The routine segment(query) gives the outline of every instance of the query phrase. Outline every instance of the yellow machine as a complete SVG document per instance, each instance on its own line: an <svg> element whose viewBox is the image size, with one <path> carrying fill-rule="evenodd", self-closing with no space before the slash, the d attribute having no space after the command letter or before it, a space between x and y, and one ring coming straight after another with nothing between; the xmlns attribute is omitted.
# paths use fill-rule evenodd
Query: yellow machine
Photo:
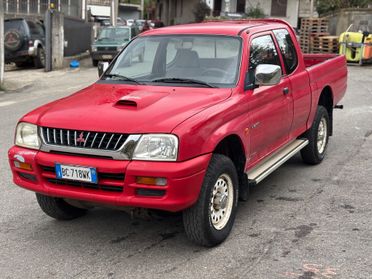
<svg viewBox="0 0 372 279"><path fill-rule="evenodd" d="M339 42L340 47L339 48L339 53L345 55L348 62L356 62L360 64L363 64L367 62L372 62L372 34L369 34L369 32L350 32L346 31L340 35Z"/></svg>

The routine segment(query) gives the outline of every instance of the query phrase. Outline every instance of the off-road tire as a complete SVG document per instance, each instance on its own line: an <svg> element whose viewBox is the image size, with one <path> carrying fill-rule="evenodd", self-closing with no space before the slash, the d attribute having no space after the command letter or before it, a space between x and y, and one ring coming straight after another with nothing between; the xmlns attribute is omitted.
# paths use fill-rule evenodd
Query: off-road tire
<svg viewBox="0 0 372 279"><path fill-rule="evenodd" d="M40 45L37 50L37 55L34 59L34 64L35 68L44 68L45 66L46 57L45 56L45 52L44 50Z"/></svg>
<svg viewBox="0 0 372 279"><path fill-rule="evenodd" d="M83 216L87 211L86 209L78 208L71 205L67 203L67 202L60 198L51 197L36 193L37 202L44 213L53 218L59 220L71 220Z"/></svg>
<svg viewBox="0 0 372 279"><path fill-rule="evenodd" d="M308 164L314 165L318 164L322 162L325 156L328 144L331 124L328 112L324 106L318 106L316 115L313 123L311 127L303 136L308 139L310 143L306 147L301 150L301 155L304 162ZM323 118L326 124L326 133L325 146L324 150L320 152L318 149L318 132L320 123Z"/></svg>
<svg viewBox="0 0 372 279"><path fill-rule="evenodd" d="M183 221L186 234L190 240L197 244L208 247L211 247L219 244L227 238L233 226L237 209L238 195L239 197L238 190L239 188L237 172L235 167L231 159L223 155L218 154L214 154L209 164L197 202L191 207L183 211ZM215 184L221 175L225 175L225 174L229 176L232 182L233 189L232 206L230 217L223 229L217 230L212 223L211 216L211 200Z"/></svg>

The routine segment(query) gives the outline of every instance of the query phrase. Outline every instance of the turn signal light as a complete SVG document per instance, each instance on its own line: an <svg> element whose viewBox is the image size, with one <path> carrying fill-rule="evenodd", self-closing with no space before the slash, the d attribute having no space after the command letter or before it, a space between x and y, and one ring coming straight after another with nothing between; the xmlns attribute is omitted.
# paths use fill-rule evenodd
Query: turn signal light
<svg viewBox="0 0 372 279"><path fill-rule="evenodd" d="M14 163L15 167L21 169L25 170L32 171L32 166L29 164L17 161L14 161Z"/></svg>
<svg viewBox="0 0 372 279"><path fill-rule="evenodd" d="M166 178L152 177L136 177L136 183L139 184L150 185L161 186L165 186L167 184L167 180Z"/></svg>

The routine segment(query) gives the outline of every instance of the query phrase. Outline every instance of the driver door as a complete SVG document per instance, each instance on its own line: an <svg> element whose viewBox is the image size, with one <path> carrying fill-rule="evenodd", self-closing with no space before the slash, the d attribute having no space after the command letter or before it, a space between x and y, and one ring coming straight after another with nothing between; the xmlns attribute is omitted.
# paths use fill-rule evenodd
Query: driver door
<svg viewBox="0 0 372 279"><path fill-rule="evenodd" d="M250 111L249 113L251 122L250 133L250 163L254 163L275 150L287 142L291 126L293 114L291 110L292 106L292 100L290 96L291 86L288 78L282 75L280 83L272 86L261 86L252 90L250 98ZM249 70L254 77L255 68L260 64L272 64L281 66L283 74L283 66L271 32L260 34L252 38L250 43Z"/></svg>

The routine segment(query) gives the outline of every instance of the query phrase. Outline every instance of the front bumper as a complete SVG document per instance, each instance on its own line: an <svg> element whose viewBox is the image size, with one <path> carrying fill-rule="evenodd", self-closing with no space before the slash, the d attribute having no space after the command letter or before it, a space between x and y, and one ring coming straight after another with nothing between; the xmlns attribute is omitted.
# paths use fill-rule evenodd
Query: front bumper
<svg viewBox="0 0 372 279"><path fill-rule="evenodd" d="M96 52L91 52L91 54L92 60L103 61L110 61L114 59L119 52L120 51L94 51Z"/></svg>
<svg viewBox="0 0 372 279"><path fill-rule="evenodd" d="M197 201L211 154L203 155L184 162L159 162L137 161L126 161L47 153L14 146L8 151L8 156L14 183L29 190L51 196L124 207L136 207L157 209L175 212L188 208ZM54 172L54 166L56 162L63 164L93 167L97 168L99 184L75 183L64 180L57 180ZM136 183L136 176L157 177L167 178L167 186L141 185ZM31 165L33 170L26 170L15 167L14 161L24 162Z"/></svg>

